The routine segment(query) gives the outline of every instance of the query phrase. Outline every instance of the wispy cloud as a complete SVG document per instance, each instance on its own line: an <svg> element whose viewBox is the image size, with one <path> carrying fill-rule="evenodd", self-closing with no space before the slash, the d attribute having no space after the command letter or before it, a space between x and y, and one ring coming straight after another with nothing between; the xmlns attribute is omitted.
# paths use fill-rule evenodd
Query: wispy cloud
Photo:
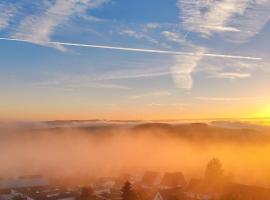
<svg viewBox="0 0 270 200"><path fill-rule="evenodd" d="M64 23L68 22L72 16L77 15L83 15L87 9L94 8L105 2L105 0L65 0L67 1L60 0L56 0L52 3L48 3L44 4L44 8L43 12L35 15L31 15L27 16L21 21L19 26L16 31L13 35L14 38L20 38L37 44L53 46L58 48L61 50L65 49L59 44L48 43L56 28Z"/></svg>
<svg viewBox="0 0 270 200"><path fill-rule="evenodd" d="M185 38L183 35L182 37L180 33L177 33L169 31L163 31L161 34L169 41L175 42L176 43L183 44L184 41L185 43Z"/></svg>
<svg viewBox="0 0 270 200"><path fill-rule="evenodd" d="M9 24L11 20L14 16L16 11L17 10L15 6L7 5L4 3L0 3L0 30L4 29L9 26Z"/></svg>
<svg viewBox="0 0 270 200"><path fill-rule="evenodd" d="M137 79L146 78L157 77L170 75L172 73L169 71L158 71L148 72L149 70L144 71L146 72L136 72L132 73L132 71L124 73L120 72L120 73L117 72L109 74L101 75L101 76L94 79L94 80L98 81L107 80L113 80L130 79ZM116 75L117 74L119 75Z"/></svg>
<svg viewBox="0 0 270 200"><path fill-rule="evenodd" d="M167 91L155 91L157 92L146 93L142 94L134 95L127 97L130 99L137 99L149 97L155 97L170 96L171 94L171 93Z"/></svg>
<svg viewBox="0 0 270 200"><path fill-rule="evenodd" d="M77 88L75 87L80 88L91 88L102 89L115 90L113 89L118 90L130 90L133 88L124 85L108 83L95 83L95 82L93 83L89 82L91 83L77 84L78 85L74 84L70 86L74 88Z"/></svg>
<svg viewBox="0 0 270 200"><path fill-rule="evenodd" d="M131 29L127 29L123 30L118 34L123 35L136 38L137 39L143 38L144 36L144 35L135 31Z"/></svg>
<svg viewBox="0 0 270 200"><path fill-rule="evenodd" d="M193 86L193 81L192 74L202 71L206 72L210 77L221 78L233 79L242 78L246 78L251 76L250 70L254 70L254 68L265 68L265 65L260 67L262 62L261 58L255 57L250 57L234 55L214 54L206 53L206 49L201 47L196 47L195 45L191 48L191 52L186 52L170 51L147 49L130 48L124 47L107 46L86 44L69 43L57 42L48 42L48 43L79 47L94 48L117 50L126 51L149 53L165 54L170 55L174 55L174 62L169 71L169 67L167 64L166 68L158 69L157 68L147 69L144 67L141 71L136 69L135 71L129 69L125 71L116 71L112 73L105 74L94 77L92 77L91 81L117 80L126 79L138 79L165 76L171 75L176 87L178 88L190 90ZM7 40L25 42L29 42L26 40L7 38L0 38L0 40ZM226 62L223 60L226 59Z"/></svg>
<svg viewBox="0 0 270 200"><path fill-rule="evenodd" d="M246 73L230 72L217 72L209 76L211 77L225 79L231 79L246 78L251 77L251 74L250 73Z"/></svg>
<svg viewBox="0 0 270 200"><path fill-rule="evenodd" d="M158 23L153 22L151 23L146 23L148 24L144 25L144 28L149 30L154 29L160 28L162 26Z"/></svg>
<svg viewBox="0 0 270 200"><path fill-rule="evenodd" d="M175 56L175 64L171 67L171 71L173 79L175 83L176 87L184 89L191 89L193 85L193 83L192 74L194 70L198 65L199 62L202 58L205 50L201 48L197 50L198 54L197 55L192 57L186 56Z"/></svg>
<svg viewBox="0 0 270 200"><path fill-rule="evenodd" d="M148 103L150 104L146 104L146 106L155 107L171 107L180 108L180 109L184 108L187 104L175 103L169 103L171 104L167 103L169 104L154 103Z"/></svg>
<svg viewBox="0 0 270 200"><path fill-rule="evenodd" d="M200 63L200 67L196 68L196 72L201 72L206 73L208 77L221 78L238 79L252 77L254 72L262 71L263 72L269 73L269 67L268 69L269 62L266 60L257 61L247 60L242 60L228 59L227 58L225 62L221 59L211 58L204 58Z"/></svg>
<svg viewBox="0 0 270 200"><path fill-rule="evenodd" d="M56 75L52 76L52 75L48 78L42 81L36 83L35 86L41 88L50 88L54 89L54 88L58 89L73 90L97 89L112 90L131 90L132 88L126 85L118 84L107 82L107 83L95 81L92 77L85 75L74 75L70 76L61 74L63 75Z"/></svg>
<svg viewBox="0 0 270 200"><path fill-rule="evenodd" d="M270 98L270 97L214 97L202 96L198 96L200 97L196 97L194 98L198 100L209 101L229 101L227 102L234 101L247 101L251 100L253 101L255 100L260 101L269 100Z"/></svg>
<svg viewBox="0 0 270 200"><path fill-rule="evenodd" d="M234 27L229 27L226 22L235 14L240 14L246 9L248 1L244 0L237 1L237 0L206 1L200 0L199 1L195 0L178 0L178 6L181 11L183 23L184 27L189 31L198 32L202 33L206 35L210 35L214 32L232 31L239 30Z"/></svg>
<svg viewBox="0 0 270 200"><path fill-rule="evenodd" d="M244 40L257 34L260 30L267 22L270 18L269 10L270 8L270 2L267 0L259 0L255 1L251 0L219 0L221 1L214 0L210 1L198 0L178 0L177 4L181 12L181 19L184 27L187 30L200 33L205 36L209 36L215 33L224 33L231 38L235 37L239 40Z"/></svg>
<svg viewBox="0 0 270 200"><path fill-rule="evenodd" d="M243 13L239 15L236 15L227 23L231 26L236 27L240 30L242 30L240 32L236 32L232 35L226 33L225 36L230 39L237 42L245 42L248 38L252 37L260 32L261 30L267 23L270 19L270 1L268 0L258 0L254 1L252 0L248 0L248 5Z"/></svg>
<svg viewBox="0 0 270 200"><path fill-rule="evenodd" d="M202 25L198 27L211 31L216 32L241 32L239 29L232 27L216 26L206 25Z"/></svg>
<svg viewBox="0 0 270 200"><path fill-rule="evenodd" d="M84 14L79 15L79 17L85 20L92 22L104 22L105 20L91 15L85 14L87 13L82 13Z"/></svg>
<svg viewBox="0 0 270 200"><path fill-rule="evenodd" d="M137 39L145 39L145 40L155 44L159 43L158 42L158 41L148 35L148 34L141 32L136 31L129 28L128 28L126 29L125 29L119 32L120 35L131 37Z"/></svg>

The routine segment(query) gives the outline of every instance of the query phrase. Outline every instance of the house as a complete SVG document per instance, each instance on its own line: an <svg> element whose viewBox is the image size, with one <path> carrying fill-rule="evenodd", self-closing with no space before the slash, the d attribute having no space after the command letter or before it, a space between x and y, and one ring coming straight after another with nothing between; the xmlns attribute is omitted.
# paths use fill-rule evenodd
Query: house
<svg viewBox="0 0 270 200"><path fill-rule="evenodd" d="M208 200L215 199L226 200L230 199L237 200L270 200L270 189L257 186L253 186L235 183L228 183L211 185L204 180L198 179L192 179L184 190L185 196L190 200Z"/></svg>
<svg viewBox="0 0 270 200"><path fill-rule="evenodd" d="M227 198L238 200L270 200L270 190L267 188L260 187L234 183L229 183L231 184L227 184L227 185L224 189L221 199L229 199Z"/></svg>
<svg viewBox="0 0 270 200"><path fill-rule="evenodd" d="M174 173L165 173L161 181L160 186L160 187L165 189L179 187L183 187L187 184L186 183L185 179L182 173L180 172L176 172Z"/></svg>
<svg viewBox="0 0 270 200"><path fill-rule="evenodd" d="M140 187L136 189L136 193L138 197L139 200L154 200L154 199L156 195L159 191L158 188L152 187L153 188L148 188Z"/></svg>
<svg viewBox="0 0 270 200"><path fill-rule="evenodd" d="M147 187L145 188L150 187L157 186L160 182L161 178L159 173L158 172L146 171L143 176L141 182L142 187Z"/></svg>
<svg viewBox="0 0 270 200"><path fill-rule="evenodd" d="M154 197L154 199L152 200L184 200L185 198L183 190L181 187L179 187L177 188L164 189L159 191L158 191Z"/></svg>
<svg viewBox="0 0 270 200"><path fill-rule="evenodd" d="M185 187L184 192L184 193L187 198L187 199L194 200L208 200L215 199L219 197L221 193L221 188L218 186L211 186L205 181L201 179L191 179L188 185Z"/></svg>

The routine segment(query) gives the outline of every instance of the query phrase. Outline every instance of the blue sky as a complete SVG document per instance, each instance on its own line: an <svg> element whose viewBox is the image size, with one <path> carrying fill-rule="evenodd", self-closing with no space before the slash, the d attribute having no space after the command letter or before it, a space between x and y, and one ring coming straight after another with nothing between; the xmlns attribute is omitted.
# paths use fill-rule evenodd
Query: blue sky
<svg viewBox="0 0 270 200"><path fill-rule="evenodd" d="M0 4L0 83L1 98L0 119L88 119L95 118L118 119L168 119L220 117L254 117L269 107L269 117L270 111L268 88L270 84L269 54L270 50L269 38L270 28L270 2L266 0L230 0L192 1L182 0L150 1L136 0L132 1L116 0L80 0L8 1L2 0ZM91 48L81 46L86 44L99 45L107 48ZM130 48L134 51L116 50L115 47ZM71 43L80 44L76 47L67 45ZM170 52L162 55L157 50ZM58 44L54 42L63 42L67 44ZM154 52L144 52L150 49ZM182 56L176 53L183 52Z"/></svg>

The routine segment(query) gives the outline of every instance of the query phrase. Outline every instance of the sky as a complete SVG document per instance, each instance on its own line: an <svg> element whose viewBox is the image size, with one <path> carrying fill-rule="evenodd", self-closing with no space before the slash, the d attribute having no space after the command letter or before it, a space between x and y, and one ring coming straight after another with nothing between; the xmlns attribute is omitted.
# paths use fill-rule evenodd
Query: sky
<svg viewBox="0 0 270 200"><path fill-rule="evenodd" d="M119 0L21 0L0 0L0 120L68 120L72 119L145 120L228 118L253 118L270 117L270 21L270 0L157 0L135 0L131 1Z"/></svg>

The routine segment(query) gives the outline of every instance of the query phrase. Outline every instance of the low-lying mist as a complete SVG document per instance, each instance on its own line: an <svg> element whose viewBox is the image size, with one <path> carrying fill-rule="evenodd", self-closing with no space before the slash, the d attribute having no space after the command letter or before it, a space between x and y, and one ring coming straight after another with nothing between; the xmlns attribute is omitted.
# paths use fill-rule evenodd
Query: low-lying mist
<svg viewBox="0 0 270 200"><path fill-rule="evenodd" d="M219 158L223 165L225 173L232 173L236 182L252 184L269 185L270 181L270 142L269 129L265 128L225 128L203 124L131 124L125 125L106 125L75 127L34 127L0 128L0 177L11 177L30 174L41 174L48 177L59 176L114 176L123 173L137 173L146 170L150 170L162 172L168 172L181 171L185 175L186 179L203 177L206 164L211 159L215 157Z"/></svg>

